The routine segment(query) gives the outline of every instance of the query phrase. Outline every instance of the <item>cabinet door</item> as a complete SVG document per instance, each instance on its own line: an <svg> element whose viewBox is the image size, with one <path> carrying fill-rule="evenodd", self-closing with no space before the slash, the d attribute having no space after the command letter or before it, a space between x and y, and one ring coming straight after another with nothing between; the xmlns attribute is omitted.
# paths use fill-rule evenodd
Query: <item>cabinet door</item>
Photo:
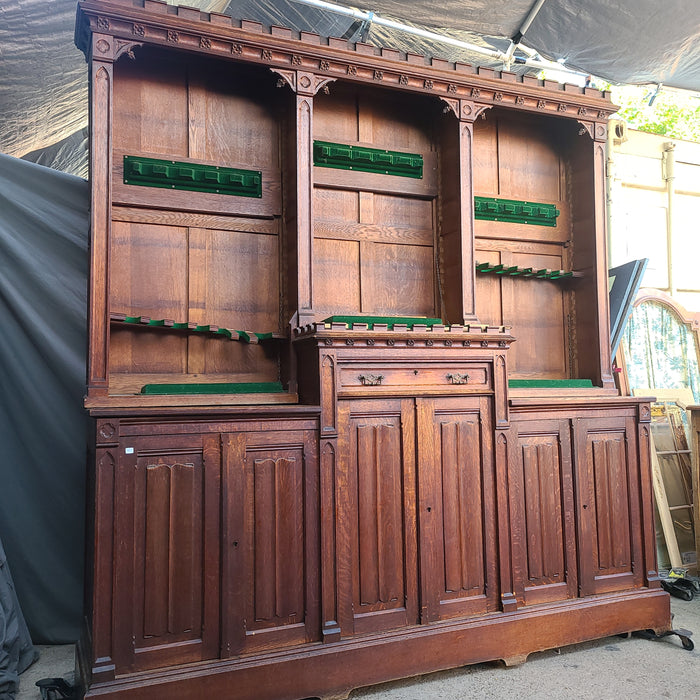
<svg viewBox="0 0 700 700"><path fill-rule="evenodd" d="M579 571L581 596L620 590L642 585L642 570L643 565L640 520L639 468L634 417L580 418L574 419L575 459L575 470L577 501L576 506L579 525Z"/></svg>
<svg viewBox="0 0 700 700"><path fill-rule="evenodd" d="M421 577L421 618L423 622L461 616L478 615L498 609L498 586L496 556L496 532L495 491L492 418L489 397L465 397L464 398L418 399L419 533Z"/></svg>
<svg viewBox="0 0 700 700"><path fill-rule="evenodd" d="M394 400L373 399L366 400L340 401L338 411L340 461L337 480L337 531L339 606L342 634L372 632L414 624L418 622L415 516L415 456L414 405L412 399Z"/></svg>
<svg viewBox="0 0 700 700"><path fill-rule="evenodd" d="M114 592L115 658L117 673L185 663L218 657L219 575L220 450L218 436L175 435L147 437L124 438L120 446L120 457L115 482L115 539Z"/></svg>
<svg viewBox="0 0 700 700"><path fill-rule="evenodd" d="M577 596L577 571L570 433L568 420L527 420L513 423L517 436L517 449L509 466L509 488L514 567L514 591L519 601L525 604L536 604Z"/></svg>
<svg viewBox="0 0 700 700"><path fill-rule="evenodd" d="M223 616L223 656L227 657L247 652L284 647L319 640L319 592L318 475L315 432L302 430L230 433L223 436L224 485L223 584L222 598Z"/></svg>

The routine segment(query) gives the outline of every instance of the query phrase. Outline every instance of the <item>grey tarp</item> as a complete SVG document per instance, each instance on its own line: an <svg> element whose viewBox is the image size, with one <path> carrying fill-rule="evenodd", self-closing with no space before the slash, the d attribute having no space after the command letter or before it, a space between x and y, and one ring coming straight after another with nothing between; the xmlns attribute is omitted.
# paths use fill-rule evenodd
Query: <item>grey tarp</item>
<svg viewBox="0 0 700 700"><path fill-rule="evenodd" d="M19 687L18 675L28 668L38 656L35 650L17 598L2 543L0 538L0 699L5 700L11 700L14 696Z"/></svg>
<svg viewBox="0 0 700 700"><path fill-rule="evenodd" d="M587 73L619 83L660 83L700 91L700 1L691 0L546 0L524 37L523 43L545 56ZM76 0L22 0L18 2L0 2L0 151L19 157L51 146L79 132L87 123L87 75L83 55L72 45ZM536 0L350 0L337 4L353 6L393 20L422 27L473 43L505 50ZM328 35L353 37L354 20L288 0L170 0L172 4L190 5L206 11L224 12L237 19L248 18ZM480 56L373 25L366 38L367 42L459 61L494 65ZM43 158L54 167L80 175L87 173L86 151L79 136L75 136L75 149L62 148Z"/></svg>
<svg viewBox="0 0 700 700"><path fill-rule="evenodd" d="M85 506L86 420L82 404L85 382L87 245L89 188L83 179L0 154L0 534L11 566L21 606L35 642L65 642L77 639L82 612L83 540Z"/></svg>

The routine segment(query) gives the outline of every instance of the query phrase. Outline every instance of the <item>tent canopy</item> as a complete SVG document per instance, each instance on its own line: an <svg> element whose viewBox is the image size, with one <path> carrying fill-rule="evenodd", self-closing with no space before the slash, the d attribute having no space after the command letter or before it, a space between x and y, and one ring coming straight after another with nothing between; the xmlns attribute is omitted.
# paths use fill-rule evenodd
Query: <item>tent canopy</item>
<svg viewBox="0 0 700 700"><path fill-rule="evenodd" d="M518 0L363 0L354 6L390 19L448 35L475 44L506 51L535 5L541 5L522 40L522 44L570 67L618 83L654 83L700 91L700 2L683 0ZM87 168L85 138L80 133L87 123L87 83L84 59L73 43L76 0L21 0L0 6L0 151L20 157L49 148L48 152L31 155L27 158L85 176ZM272 24L358 40L357 22L352 18L290 0L169 0L171 4L182 4ZM477 64L494 65L493 61L454 47L422 39L372 24L363 40L380 45Z"/></svg>

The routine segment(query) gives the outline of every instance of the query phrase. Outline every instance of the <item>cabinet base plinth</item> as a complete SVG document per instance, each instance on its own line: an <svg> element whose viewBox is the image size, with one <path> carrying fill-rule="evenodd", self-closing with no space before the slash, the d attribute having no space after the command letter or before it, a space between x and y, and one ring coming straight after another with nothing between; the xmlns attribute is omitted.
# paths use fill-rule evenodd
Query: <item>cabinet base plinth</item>
<svg viewBox="0 0 700 700"><path fill-rule="evenodd" d="M446 622L397 630L379 635L367 635L334 643L320 643L289 650L224 661L214 661L124 676L107 683L94 683L85 697L125 700L152 700L157 697L172 700L193 700L201 698L248 700L298 700L311 697L344 697L354 688L474 663L521 658L538 651L643 629L668 630L671 626L669 595L662 591L645 589L631 592L580 599L466 620Z"/></svg>

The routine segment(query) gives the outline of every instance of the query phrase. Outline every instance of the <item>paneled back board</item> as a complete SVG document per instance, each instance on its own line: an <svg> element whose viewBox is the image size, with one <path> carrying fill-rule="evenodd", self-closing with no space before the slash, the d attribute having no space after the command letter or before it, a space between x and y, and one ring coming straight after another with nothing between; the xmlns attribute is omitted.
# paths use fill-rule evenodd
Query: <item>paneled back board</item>
<svg viewBox="0 0 700 700"><path fill-rule="evenodd" d="M79 675L88 696L263 699L343 696L354 687L490 659L521 660L533 651L631 630L670 627L668 600L657 582L649 473L648 400L616 397L610 369L604 206L605 120L615 108L598 92L284 29L149 0L86 0L79 4L76 40L89 61L91 89L91 159L90 338L86 406L95 422L91 453L86 625L79 651Z"/></svg>

